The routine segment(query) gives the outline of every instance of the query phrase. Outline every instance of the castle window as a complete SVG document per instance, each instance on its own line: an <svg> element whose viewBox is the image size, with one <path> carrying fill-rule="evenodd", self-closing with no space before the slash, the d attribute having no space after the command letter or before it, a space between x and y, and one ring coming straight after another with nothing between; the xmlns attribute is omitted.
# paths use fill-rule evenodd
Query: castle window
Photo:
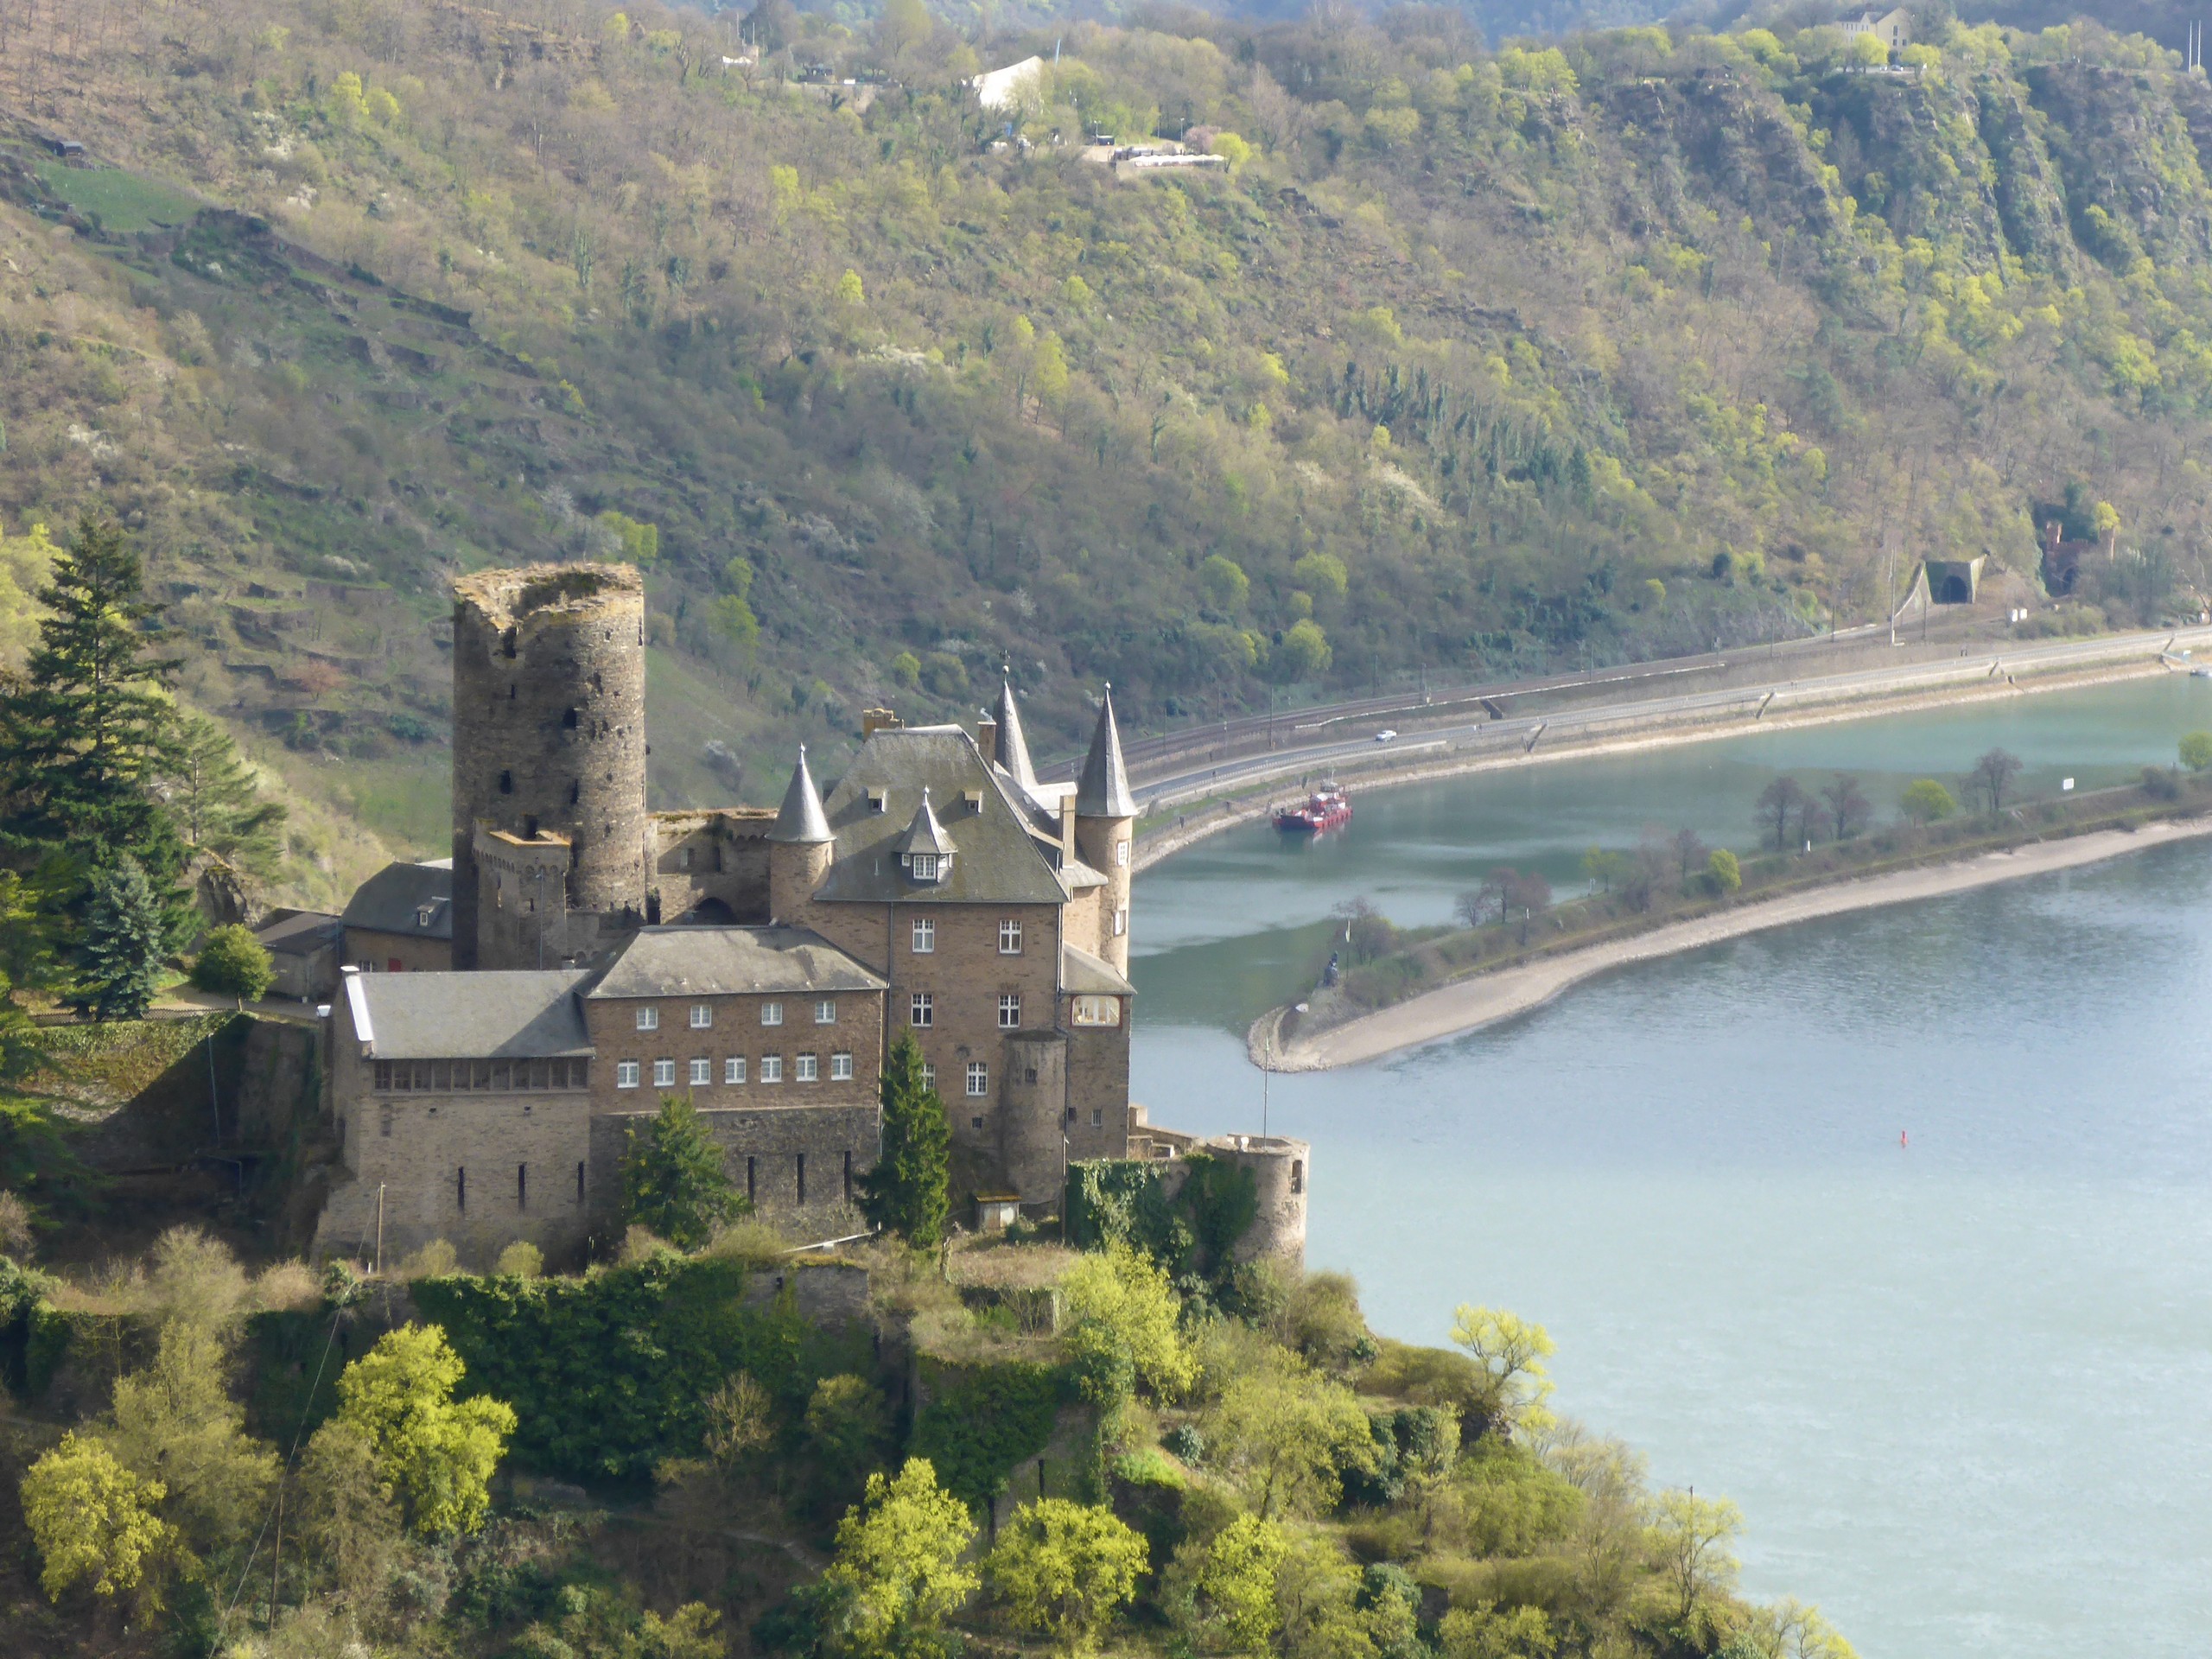
<svg viewBox="0 0 2212 1659"><path fill-rule="evenodd" d="M804 1205L806 1200L806 1158L804 1153L795 1154L796 1192L798 1204Z"/></svg>
<svg viewBox="0 0 2212 1659"><path fill-rule="evenodd" d="M749 1204L755 1200L757 1192L757 1158L748 1155L746 1160L747 1198Z"/></svg>
<svg viewBox="0 0 2212 1659"><path fill-rule="evenodd" d="M694 1058L690 1064L690 1082L693 1087L709 1086L712 1081L712 1063L709 1058Z"/></svg>
<svg viewBox="0 0 2212 1659"><path fill-rule="evenodd" d="M1020 1016L1021 1002L1019 994L1001 995L998 1000L998 1024L1001 1030L1018 1029L1021 1022Z"/></svg>
<svg viewBox="0 0 2212 1659"><path fill-rule="evenodd" d="M1121 1022L1121 1005L1118 997L1108 995L1078 995L1073 999L1072 1023L1078 1027L1117 1027Z"/></svg>
<svg viewBox="0 0 2212 1659"><path fill-rule="evenodd" d="M913 993L910 998L910 1026L926 1028L933 1024L933 998L929 993Z"/></svg>
<svg viewBox="0 0 2212 1659"><path fill-rule="evenodd" d="M1001 919L999 925L999 953L1004 955L1020 955L1022 950L1022 923L1018 919Z"/></svg>
<svg viewBox="0 0 2212 1659"><path fill-rule="evenodd" d="M564 710L562 723L563 729L576 729L579 724L579 712L574 706Z"/></svg>
<svg viewBox="0 0 2212 1659"><path fill-rule="evenodd" d="M635 1028L640 1031L653 1031L658 1028L658 1009L654 1006L641 1006L635 1011Z"/></svg>
<svg viewBox="0 0 2212 1659"><path fill-rule="evenodd" d="M1094 1128L1103 1128L1103 1109L1093 1107L1090 1113L1090 1126Z"/></svg>
<svg viewBox="0 0 2212 1659"><path fill-rule="evenodd" d="M795 1080L801 1083L811 1083L818 1080L818 1056L812 1052L803 1052L796 1056Z"/></svg>
<svg viewBox="0 0 2212 1659"><path fill-rule="evenodd" d="M743 1056L733 1056L726 1058L724 1081L725 1084L741 1085L747 1082L747 1061Z"/></svg>
<svg viewBox="0 0 2212 1659"><path fill-rule="evenodd" d="M528 815L524 820L524 838L535 841L539 836L539 823L536 815Z"/></svg>
<svg viewBox="0 0 2212 1659"><path fill-rule="evenodd" d="M911 873L916 881L933 881L937 880L939 859L936 854L917 853L911 856Z"/></svg>
<svg viewBox="0 0 2212 1659"><path fill-rule="evenodd" d="M693 849L687 845L681 849L679 858L679 868L688 871L693 868Z"/></svg>
<svg viewBox="0 0 2212 1659"><path fill-rule="evenodd" d="M517 630L512 626L503 632L501 642L502 653L508 658L512 659L517 656Z"/></svg>
<svg viewBox="0 0 2212 1659"><path fill-rule="evenodd" d="M1291 1174L1291 1190L1294 1194L1302 1193L1305 1188L1303 1160L1293 1160Z"/></svg>
<svg viewBox="0 0 2212 1659"><path fill-rule="evenodd" d="M849 1205L853 1200L854 1176L854 1166L853 1154L849 1150L843 1154L843 1176L844 1202Z"/></svg>
<svg viewBox="0 0 2212 1659"><path fill-rule="evenodd" d="M849 1052L832 1052L830 1058L830 1077L832 1081L846 1081L853 1078L853 1055Z"/></svg>
<svg viewBox="0 0 2212 1659"><path fill-rule="evenodd" d="M984 1118L980 1116L971 1116L971 1129L981 1131L984 1126Z"/></svg>
<svg viewBox="0 0 2212 1659"><path fill-rule="evenodd" d="M1129 861L1130 845L1127 840L1117 842L1116 848L1116 863L1117 868L1127 868Z"/></svg>
<svg viewBox="0 0 2212 1659"><path fill-rule="evenodd" d="M1120 906L1114 911L1112 923L1112 932L1114 937L1118 938L1124 936L1128 929L1128 910L1126 906Z"/></svg>
<svg viewBox="0 0 2212 1659"><path fill-rule="evenodd" d="M640 1064L634 1060L617 1061L616 1072L616 1085L619 1090L636 1089L639 1084Z"/></svg>
<svg viewBox="0 0 2212 1659"><path fill-rule="evenodd" d="M581 798L581 786L579 781L572 781L569 793L569 804L572 805L579 804Z"/></svg>
<svg viewBox="0 0 2212 1659"><path fill-rule="evenodd" d="M379 1091L389 1092L392 1088L392 1066L390 1061L378 1061L374 1064L374 1088Z"/></svg>
<svg viewBox="0 0 2212 1659"><path fill-rule="evenodd" d="M916 918L912 923L912 950L913 954L932 954L935 947L935 921L931 918Z"/></svg>
<svg viewBox="0 0 2212 1659"><path fill-rule="evenodd" d="M512 774L511 771L503 770L499 775L499 793L511 795L513 791Z"/></svg>
<svg viewBox="0 0 2212 1659"><path fill-rule="evenodd" d="M936 1084L936 1069L932 1064L925 1063L922 1068L922 1081L925 1092L934 1090Z"/></svg>
<svg viewBox="0 0 2212 1659"><path fill-rule="evenodd" d="M581 1206L586 1200L586 1164L580 1160L576 1166L576 1202Z"/></svg>
<svg viewBox="0 0 2212 1659"><path fill-rule="evenodd" d="M457 1209L465 1212L467 1199L467 1190L466 1170L464 1166L456 1169L456 1197Z"/></svg>
<svg viewBox="0 0 2212 1659"><path fill-rule="evenodd" d="M690 1012L690 1025L692 1029L706 1029L712 1027L712 1009L709 1004L692 1004Z"/></svg>
<svg viewBox="0 0 2212 1659"><path fill-rule="evenodd" d="M988 1065L982 1062L969 1062L966 1070L966 1094L971 1097L982 1097L987 1096L988 1084Z"/></svg>
<svg viewBox="0 0 2212 1659"><path fill-rule="evenodd" d="M779 1001L768 1001L761 1003L760 1022L763 1027L780 1027L783 1023L783 1006Z"/></svg>
<svg viewBox="0 0 2212 1659"><path fill-rule="evenodd" d="M1026 1067L1025 1080L1027 1084L1033 1085L1038 1082L1038 1071L1035 1066Z"/></svg>
<svg viewBox="0 0 2212 1659"><path fill-rule="evenodd" d="M518 1164L517 1179L518 1211L526 1210L527 1194L527 1164Z"/></svg>
<svg viewBox="0 0 2212 1659"><path fill-rule="evenodd" d="M760 1081L764 1084L779 1084L782 1080L782 1059L780 1056L771 1055L762 1057L760 1064Z"/></svg>
<svg viewBox="0 0 2212 1659"><path fill-rule="evenodd" d="M815 1024L819 1025L836 1024L837 1016L836 1004L834 999L821 999L817 1001L815 1007Z"/></svg>
<svg viewBox="0 0 2212 1659"><path fill-rule="evenodd" d="M675 1071L676 1062L672 1059L658 1059L653 1062L653 1082L656 1088L672 1087L676 1082Z"/></svg>

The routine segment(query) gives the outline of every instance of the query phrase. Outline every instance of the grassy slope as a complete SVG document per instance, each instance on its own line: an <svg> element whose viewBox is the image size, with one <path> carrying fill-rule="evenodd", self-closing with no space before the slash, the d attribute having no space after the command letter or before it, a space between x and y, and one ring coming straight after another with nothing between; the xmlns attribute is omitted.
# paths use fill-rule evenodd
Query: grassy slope
<svg viewBox="0 0 2212 1659"><path fill-rule="evenodd" d="M763 798L798 738L834 756L867 702L939 716L966 708L1002 657L1040 689L1037 736L1057 747L1081 728L1081 684L1110 676L1136 724L1363 684L1420 665L1470 672L1633 656L1872 614L1916 552L1977 551L2032 574L2035 508L2073 483L2119 505L2127 558L2091 575L2113 615L2159 614L2202 581L2207 479L2188 454L2212 389L2212 298L2204 283L2211 98L2138 42L1955 36L1935 73L1916 79L1841 73L1816 35L1779 48L1621 34L1575 41L1563 60L1488 56L1434 15L1376 29L1299 25L1197 37L1079 28L1027 153L982 154L982 124L951 86L974 53L953 34L893 41L817 29L792 54L900 77L866 112L718 65L726 36L698 16L634 9L629 34L560 0L530 13L184 0L158 43L35 23L0 36L0 520L10 530L102 503L141 530L192 661L188 685L333 816L308 837L332 869L374 855L338 823L355 817L395 845L437 844L447 696L441 589L459 568L606 550L603 511L654 523L656 792L664 803L728 793L704 746L727 743ZM1256 148L1236 177L1117 183L1049 141L1100 121L1130 132L1190 118L1243 131ZM127 172L68 169L36 149L39 133L85 130ZM724 631L732 556L753 566L757 648ZM1334 658L1320 671L1282 637L1311 608ZM186 217L186 192L268 218ZM1217 552L1249 575L1249 590L1207 575Z"/></svg>

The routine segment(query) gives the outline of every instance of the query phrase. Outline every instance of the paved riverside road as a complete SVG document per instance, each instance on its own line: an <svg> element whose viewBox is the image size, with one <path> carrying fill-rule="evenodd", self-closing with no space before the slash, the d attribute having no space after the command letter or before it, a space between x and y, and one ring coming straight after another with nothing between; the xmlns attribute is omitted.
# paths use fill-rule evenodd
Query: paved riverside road
<svg viewBox="0 0 2212 1659"><path fill-rule="evenodd" d="M1613 728L1654 722L1711 724L1738 713L1747 723L1782 711L1942 689L2011 683L2016 677L2089 670L2212 647L2212 627L2197 626L2037 644L1967 645L1958 656L1854 671L1603 701L1523 715L1511 713L1503 696L1475 696L1450 707L1384 701L1306 712L1294 728L1279 715L1274 749L1198 766L1168 762L1156 776L1132 760L1132 789L1145 813L1295 774L1370 763L1413 764L1427 759L1534 751L1539 745L1592 741ZM1516 696L1618 683L1649 686L1669 682L1647 671L1624 668L1605 676L1531 683ZM1337 734L1344 723L1372 727L1384 712L1404 729L1386 745L1364 730L1358 738ZM1657 673L1687 683L1729 665L1719 658L1661 668Z"/></svg>

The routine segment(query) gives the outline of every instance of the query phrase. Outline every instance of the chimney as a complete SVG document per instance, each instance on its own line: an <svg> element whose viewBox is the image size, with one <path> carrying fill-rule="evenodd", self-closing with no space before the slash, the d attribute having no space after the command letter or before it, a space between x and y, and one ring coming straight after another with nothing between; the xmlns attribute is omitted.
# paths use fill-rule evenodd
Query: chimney
<svg viewBox="0 0 2212 1659"><path fill-rule="evenodd" d="M862 710L861 717L861 735L863 742L879 730L896 730L903 728L903 721L888 709L874 708Z"/></svg>
<svg viewBox="0 0 2212 1659"><path fill-rule="evenodd" d="M1060 838L1064 859L1072 859L1075 855L1076 837L1075 834L1076 798L1072 791L1061 797Z"/></svg>
<svg viewBox="0 0 2212 1659"><path fill-rule="evenodd" d="M998 759L998 727L995 718L986 711L979 719L976 735L977 746L987 766L995 764Z"/></svg>

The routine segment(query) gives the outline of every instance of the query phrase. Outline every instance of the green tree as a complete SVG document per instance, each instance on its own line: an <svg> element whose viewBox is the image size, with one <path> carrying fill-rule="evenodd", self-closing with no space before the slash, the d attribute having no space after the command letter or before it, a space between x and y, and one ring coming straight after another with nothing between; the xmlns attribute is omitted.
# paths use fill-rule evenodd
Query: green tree
<svg viewBox="0 0 2212 1659"><path fill-rule="evenodd" d="M1209 1539L1192 1538L1179 1548L1165 1579L1164 1595L1173 1618L1202 1645L1236 1653L1266 1652L1279 1627L1278 1576L1291 1546L1288 1535L1280 1525L1250 1514L1236 1516Z"/></svg>
<svg viewBox="0 0 2212 1659"><path fill-rule="evenodd" d="M1554 1389L1543 1361L1556 1351L1556 1344L1543 1327L1505 1310L1462 1304L1456 1310L1449 1339L1472 1357L1489 1373L1503 1410L1516 1422L1532 1430L1548 1425L1550 1415L1543 1403Z"/></svg>
<svg viewBox="0 0 2212 1659"><path fill-rule="evenodd" d="M1298 621L1282 635L1269 659L1279 678L1290 682L1310 678L1327 671L1333 655L1323 630L1309 617Z"/></svg>
<svg viewBox="0 0 2212 1659"><path fill-rule="evenodd" d="M214 720L187 712L178 720L178 747L168 778L169 802L186 844L194 853L208 853L264 880L276 873L282 859L281 830L289 813L283 804L264 798L252 769L244 761L231 737Z"/></svg>
<svg viewBox="0 0 2212 1659"><path fill-rule="evenodd" d="M1351 1391L1338 1382L1294 1367L1245 1374L1231 1381L1209 1420L1209 1457L1235 1480L1262 1517L1324 1513L1339 1501L1344 1471L1373 1469L1376 1452L1368 1416Z"/></svg>
<svg viewBox="0 0 2212 1659"><path fill-rule="evenodd" d="M1580 861L1585 878L1602 892L1610 893L1615 882L1622 876L1629 861L1625 855L1618 852L1593 846L1586 850Z"/></svg>
<svg viewBox="0 0 2212 1659"><path fill-rule="evenodd" d="M861 1179L860 1208L871 1224L901 1235L915 1249L934 1249L942 1237L949 1212L950 1131L944 1104L935 1090L925 1084L921 1049L910 1031L903 1030L894 1042L880 1077L881 1135L879 1161Z"/></svg>
<svg viewBox="0 0 2212 1659"><path fill-rule="evenodd" d="M839 1496L839 1503L849 1500L859 1480L881 1461L890 1444L892 1426L887 1403L881 1390L857 1374L842 1374L821 1379L815 1387L804 1415L809 1448L824 1484Z"/></svg>
<svg viewBox="0 0 2212 1659"><path fill-rule="evenodd" d="M1923 779L1908 785L1903 791L1900 805L1904 816L1915 823L1924 826L1953 816L1956 810L1956 804L1949 791L1937 779Z"/></svg>
<svg viewBox="0 0 2212 1659"><path fill-rule="evenodd" d="M1118 1611L1131 1601L1149 1560L1147 1541L1107 1510L1061 1499L1043 1498L1019 1509L986 1563L985 1572L995 1596L1007 1609L1018 1628L1046 1637L1065 1653L1090 1652Z"/></svg>
<svg viewBox="0 0 2212 1659"><path fill-rule="evenodd" d="M664 1095L658 1115L643 1129L629 1128L621 1167L624 1221L628 1224L642 1226L683 1249L696 1249L709 1242L717 1226L747 1212L750 1205L735 1190L726 1172L724 1155L688 1099Z"/></svg>
<svg viewBox="0 0 2212 1659"><path fill-rule="evenodd" d="M1348 592L1348 572L1343 562L1333 555L1318 551L1303 556L1293 566L1292 575L1300 587L1317 594L1326 593L1338 601L1344 600Z"/></svg>
<svg viewBox="0 0 2212 1659"><path fill-rule="evenodd" d="M270 955L246 927L233 924L213 928L202 942L192 970L192 982L200 988L250 1001L258 1001L267 991L275 976Z"/></svg>
<svg viewBox="0 0 2212 1659"><path fill-rule="evenodd" d="M1439 1626L1438 1659L1553 1659L1559 1640L1544 1610L1526 1605L1500 1611L1494 1603L1485 1601L1447 1612Z"/></svg>
<svg viewBox="0 0 2212 1659"><path fill-rule="evenodd" d="M231 1365L226 1342L214 1327L174 1319L163 1327L155 1359L146 1369L118 1379L111 1414L112 1427L105 1437L117 1456L147 1485L164 1488L168 1498L161 1511L188 1547L203 1554L227 1550L245 1540L258 1521L278 1471L275 1451L245 1433L244 1410L231 1400L226 1385Z"/></svg>
<svg viewBox="0 0 2212 1659"><path fill-rule="evenodd" d="M1079 1368L1090 1379L1124 1378L1141 1382L1159 1398L1172 1400L1185 1393L1197 1378L1196 1363L1178 1327L1180 1306L1165 1269L1125 1243L1114 1243L1103 1252L1084 1255L1070 1268L1060 1281L1064 1318L1070 1328L1068 1340Z"/></svg>
<svg viewBox="0 0 2212 1659"><path fill-rule="evenodd" d="M848 1512L837 1529L836 1558L822 1580L822 1598L830 1612L827 1644L833 1652L856 1659L934 1659L948 1651L942 1624L978 1588L979 1578L963 1561L976 1529L965 1505L939 1485L928 1460L911 1458L897 1475L871 1474L862 1503Z"/></svg>
<svg viewBox="0 0 2212 1659"><path fill-rule="evenodd" d="M2179 741L2178 757L2181 765L2192 772L2201 772L2212 767L2212 732L2200 731L2188 733Z"/></svg>
<svg viewBox="0 0 2212 1659"><path fill-rule="evenodd" d="M54 1600L87 1580L96 1593L105 1598L136 1592L142 1605L159 1605L157 1570L176 1545L175 1533L155 1512L166 1494L162 1485L133 1474L101 1441L70 1433L31 1466L21 1486L24 1518L42 1560L41 1586Z"/></svg>
<svg viewBox="0 0 2212 1659"><path fill-rule="evenodd" d="M385 1588L402 1543L403 1519L391 1487L378 1471L373 1442L356 1424L334 1418L316 1429L302 1456L297 1478L301 1529L340 1596L353 1606L363 1606Z"/></svg>
<svg viewBox="0 0 2212 1659"><path fill-rule="evenodd" d="M396 1492L409 1527L420 1536L433 1538L474 1532L483 1524L489 1505L488 1482L518 1422L513 1410L503 1402L480 1396L455 1402L452 1392L466 1371L439 1326L408 1325L385 1334L367 1355L348 1365L339 1381L339 1419L359 1431L371 1447L378 1475Z"/></svg>
<svg viewBox="0 0 2212 1659"><path fill-rule="evenodd" d="M1716 849L1712 851L1707 861L1707 877L1713 889L1723 895L1738 891L1742 885L1740 865L1736 855L1728 849Z"/></svg>
<svg viewBox="0 0 2212 1659"><path fill-rule="evenodd" d="M125 853L114 868L93 880L85 916L71 1002L103 1020L142 1019L160 990L170 925L138 861Z"/></svg>
<svg viewBox="0 0 2212 1659"><path fill-rule="evenodd" d="M1198 574L1201 588L1209 603L1218 611L1233 613L1243 609L1249 595L1249 578L1239 564L1219 553L1209 556L1200 567Z"/></svg>
<svg viewBox="0 0 2212 1659"><path fill-rule="evenodd" d="M1737 1505L1726 1499L1703 1499L1688 1491L1669 1490L1651 1501L1646 1535L1659 1571L1675 1598L1675 1617L1678 1626L1687 1626L1702 1600L1726 1593L1732 1586L1739 1566L1730 1548L1741 1531L1744 1519Z"/></svg>
<svg viewBox="0 0 2212 1659"><path fill-rule="evenodd" d="M175 706L165 694L180 663L145 656L143 630L155 622L158 609L143 598L141 562L118 528L86 515L54 563L51 579L37 597L48 611L22 680L0 703L0 845L21 865L64 848L93 868L106 868L129 855L165 883L182 868L186 851L171 815L154 797L156 785L175 772L180 757Z"/></svg>

